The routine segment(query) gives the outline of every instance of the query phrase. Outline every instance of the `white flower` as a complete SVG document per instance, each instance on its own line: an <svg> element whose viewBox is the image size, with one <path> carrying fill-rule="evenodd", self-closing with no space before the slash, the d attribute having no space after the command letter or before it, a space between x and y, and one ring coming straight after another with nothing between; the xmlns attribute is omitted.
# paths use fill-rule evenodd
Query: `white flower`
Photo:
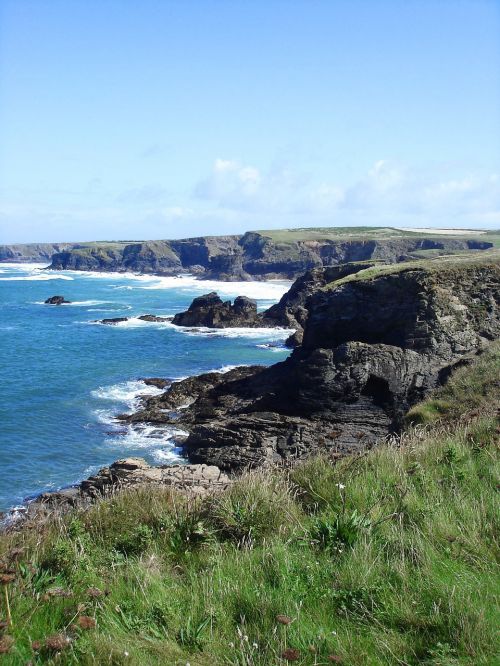
<svg viewBox="0 0 500 666"><path fill-rule="evenodd" d="M338 490L342 490L345 489L346 486L345 485L341 483L336 483L338 484L334 484L340 489Z"/></svg>
<svg viewBox="0 0 500 666"><path fill-rule="evenodd" d="M229 645L229 647L233 649L235 646L234 642L230 642Z"/></svg>
<svg viewBox="0 0 500 666"><path fill-rule="evenodd" d="M258 644L254 642L252 645L253 648L256 649L258 648Z"/></svg>

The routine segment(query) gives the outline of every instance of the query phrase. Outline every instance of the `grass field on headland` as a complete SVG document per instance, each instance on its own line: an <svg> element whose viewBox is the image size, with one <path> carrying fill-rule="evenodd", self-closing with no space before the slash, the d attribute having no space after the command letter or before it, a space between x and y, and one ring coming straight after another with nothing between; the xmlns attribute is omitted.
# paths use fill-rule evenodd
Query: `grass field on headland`
<svg viewBox="0 0 500 666"><path fill-rule="evenodd" d="M114 664L207 666L216 664L267 666L273 664L431 664L443 666L497 663L500 579L498 573L498 471L500 346L496 343L471 366L459 369L445 387L410 412L408 431L365 455L337 460L325 454L294 469L249 474L222 495L194 503L167 492L136 491L120 495L88 510L31 530L3 537L0 544L4 575L0 619L6 622L8 597L13 625L2 628L2 663Z"/></svg>

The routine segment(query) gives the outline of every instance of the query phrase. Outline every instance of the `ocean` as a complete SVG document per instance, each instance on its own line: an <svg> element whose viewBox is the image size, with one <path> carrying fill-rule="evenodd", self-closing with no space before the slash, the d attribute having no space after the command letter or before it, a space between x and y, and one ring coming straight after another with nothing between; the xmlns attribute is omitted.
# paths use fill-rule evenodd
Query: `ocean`
<svg viewBox="0 0 500 666"><path fill-rule="evenodd" d="M74 484L115 460L129 456L140 456L157 465L182 461L175 440L175 431L167 433L151 426L125 426L114 418L117 414L132 411L138 406L139 396L160 391L139 381L145 377L164 377L172 380L213 370L224 371L237 365L254 364L268 365L287 358L289 351L283 344L290 331L283 329L184 330L167 323L146 323L134 318L141 314L170 315L186 309L194 297L215 290L224 298L246 295L257 300L259 309L264 309L277 301L291 284L283 281L230 283L198 280L188 275L174 278L126 274L47 271L42 265L0 264L0 510L12 508L43 492ZM94 320L110 317L129 317L130 321L114 326L98 324ZM61 294L72 304L59 306L44 305L45 298Z"/></svg>

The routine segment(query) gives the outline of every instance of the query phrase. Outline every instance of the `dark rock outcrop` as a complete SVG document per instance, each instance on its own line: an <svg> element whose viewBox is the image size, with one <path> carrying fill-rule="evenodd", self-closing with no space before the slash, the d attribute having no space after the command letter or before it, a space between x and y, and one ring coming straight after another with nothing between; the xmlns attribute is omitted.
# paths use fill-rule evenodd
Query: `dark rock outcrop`
<svg viewBox="0 0 500 666"><path fill-rule="evenodd" d="M233 304L229 301L223 302L216 292L211 292L193 300L187 311L174 315L173 324L180 326L202 326L212 328L241 327L254 327L264 325L257 312L257 303L253 300L244 296L237 297Z"/></svg>
<svg viewBox="0 0 500 666"><path fill-rule="evenodd" d="M299 458L323 448L340 454L373 445L387 434L398 429L405 411L443 381L456 366L480 351L500 334L500 271L498 263L469 259L459 261L442 261L393 269L383 267L340 277L318 289L305 301L306 315L303 342L286 361L267 368L252 367L217 377L204 375L175 383L163 394L147 400L142 410L127 420L179 424L190 432L183 445L190 462L213 464L228 470Z"/></svg>
<svg viewBox="0 0 500 666"><path fill-rule="evenodd" d="M64 296L59 295L55 295L45 300L45 304L58 305L66 304L70 304L71 302L65 299Z"/></svg>
<svg viewBox="0 0 500 666"><path fill-rule="evenodd" d="M297 279L279 301L262 313L258 313L256 302L243 296L239 296L232 305L230 301L223 302L215 291L194 299L187 311L174 315L173 324L180 326L203 326L211 328L244 327L284 327L296 330L285 343L292 348L301 344L303 332L308 313L306 306L307 299L316 291L328 283L374 266L374 263L354 263L334 267L313 269Z"/></svg>
<svg viewBox="0 0 500 666"><path fill-rule="evenodd" d="M172 383L167 379L162 378L158 378L154 377L156 378L145 378L141 381L147 386L153 386L160 389L164 389Z"/></svg>
<svg viewBox="0 0 500 666"><path fill-rule="evenodd" d="M117 317L113 318L105 318L101 320L97 320L97 323L100 323L106 325L115 325L128 321L128 317Z"/></svg>
<svg viewBox="0 0 500 666"><path fill-rule="evenodd" d="M154 323L162 323L171 321L172 317L165 317L148 314L146 314L138 317L139 320Z"/></svg>

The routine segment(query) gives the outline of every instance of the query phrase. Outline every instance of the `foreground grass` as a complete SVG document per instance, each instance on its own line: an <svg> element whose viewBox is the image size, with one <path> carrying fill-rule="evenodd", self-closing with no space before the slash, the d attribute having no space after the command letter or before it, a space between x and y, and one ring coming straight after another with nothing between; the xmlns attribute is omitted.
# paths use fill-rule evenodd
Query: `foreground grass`
<svg viewBox="0 0 500 666"><path fill-rule="evenodd" d="M429 409L431 425L419 425L401 437L363 456L334 462L326 456L313 459L292 470L249 474L222 495L196 503L165 492L138 491L121 495L82 513L2 539L2 559L14 580L2 588L8 592L13 625L5 629L3 664L134 664L267 666L271 664L433 664L443 666L498 663L496 632L499 625L498 600L498 436L498 346L473 368L464 368L453 377L440 400L446 401L449 411ZM480 404L467 404L469 392L482 395ZM0 616L7 613L4 599Z"/></svg>

